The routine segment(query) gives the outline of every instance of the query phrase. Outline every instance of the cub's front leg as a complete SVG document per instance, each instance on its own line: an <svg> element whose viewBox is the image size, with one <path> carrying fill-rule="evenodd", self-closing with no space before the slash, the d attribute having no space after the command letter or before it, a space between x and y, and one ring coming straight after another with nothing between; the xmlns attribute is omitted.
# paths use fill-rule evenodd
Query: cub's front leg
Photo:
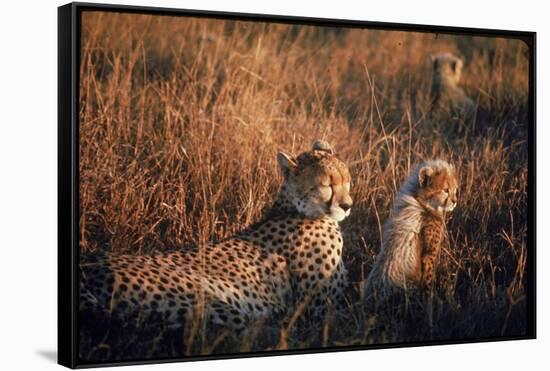
<svg viewBox="0 0 550 371"><path fill-rule="evenodd" d="M421 260L422 282L425 287L431 288L433 285L436 267L444 235L444 221L438 218L429 218L426 222L422 231L422 255Z"/></svg>

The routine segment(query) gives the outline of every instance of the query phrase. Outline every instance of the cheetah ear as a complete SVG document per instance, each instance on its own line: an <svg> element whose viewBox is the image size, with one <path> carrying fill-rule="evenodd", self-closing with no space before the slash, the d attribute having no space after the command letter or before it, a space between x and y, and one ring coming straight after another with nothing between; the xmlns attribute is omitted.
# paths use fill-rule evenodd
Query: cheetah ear
<svg viewBox="0 0 550 371"><path fill-rule="evenodd" d="M434 70L438 69L439 59L436 55L431 55L429 58L430 63L431 63Z"/></svg>
<svg viewBox="0 0 550 371"><path fill-rule="evenodd" d="M289 176L292 173L294 173L297 167L296 161L295 161L294 157L282 151L279 151L277 155L277 160L279 164L279 166L285 178Z"/></svg>
<svg viewBox="0 0 550 371"><path fill-rule="evenodd" d="M461 59L457 58L452 64L452 69L455 74L457 82L460 79L461 73L463 66L463 62Z"/></svg>
<svg viewBox="0 0 550 371"><path fill-rule="evenodd" d="M453 63L453 71L458 72L456 71L460 72L463 66L463 61L459 58L457 58Z"/></svg>
<svg viewBox="0 0 550 371"><path fill-rule="evenodd" d="M313 150L323 151L327 152L331 154L334 154L334 151L328 142L321 140L316 140L313 146Z"/></svg>
<svg viewBox="0 0 550 371"><path fill-rule="evenodd" d="M431 167L427 166L423 166L419 171L418 176L418 181L419 185L421 188L425 187L429 184L429 180L434 171Z"/></svg>

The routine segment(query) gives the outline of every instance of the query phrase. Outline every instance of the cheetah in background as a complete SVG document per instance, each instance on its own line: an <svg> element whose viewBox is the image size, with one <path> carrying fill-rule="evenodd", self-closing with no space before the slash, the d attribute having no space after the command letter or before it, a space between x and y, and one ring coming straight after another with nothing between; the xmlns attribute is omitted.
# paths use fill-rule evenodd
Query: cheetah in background
<svg viewBox="0 0 550 371"><path fill-rule="evenodd" d="M460 116L468 118L474 113L475 107L474 102L467 96L462 88L458 85L462 74L463 62L461 59L449 53L440 53L431 56L432 70L431 100L433 105L438 111Z"/></svg>
<svg viewBox="0 0 550 371"><path fill-rule="evenodd" d="M80 261L80 310L92 310L123 318L132 313L161 316L163 322L179 326L198 314L213 323L239 329L251 321L284 312L308 297L312 311L322 312L328 303L337 301L347 283L347 274L341 259L343 242L338 223L349 215L352 202L349 192L351 180L347 166L337 158L330 145L318 140L312 150L295 157L280 151L277 157L284 179L281 189L272 207L259 222L223 241L196 248L145 256L123 255L108 255L96 257L90 261Z"/></svg>
<svg viewBox="0 0 550 371"><path fill-rule="evenodd" d="M434 275L441 245L445 235L445 217L447 212L451 212L457 206L457 178L455 168L443 160L434 160L421 163L412 173L399 190L390 218L386 223L384 227L381 250L376 259L374 266L367 279L365 289L365 297L371 297L381 304L390 293L413 291L420 288L431 288L434 281Z"/></svg>

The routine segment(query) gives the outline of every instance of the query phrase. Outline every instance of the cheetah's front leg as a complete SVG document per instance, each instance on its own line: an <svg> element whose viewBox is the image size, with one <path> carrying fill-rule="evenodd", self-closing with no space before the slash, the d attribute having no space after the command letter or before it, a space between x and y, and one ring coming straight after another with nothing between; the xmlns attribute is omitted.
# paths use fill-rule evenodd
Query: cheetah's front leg
<svg viewBox="0 0 550 371"><path fill-rule="evenodd" d="M422 246L423 248L421 261L422 267L422 282L425 287L431 288L433 285L436 266L443 238L444 227L443 222L434 220L427 223L426 224L422 231Z"/></svg>
<svg viewBox="0 0 550 371"><path fill-rule="evenodd" d="M342 261L340 261L335 272L331 276L326 278L318 288L313 300L314 306L314 312L316 316L321 317L326 316L330 307L334 308L338 313L342 313L346 309L345 300L345 291L348 285L348 276L347 271Z"/></svg>

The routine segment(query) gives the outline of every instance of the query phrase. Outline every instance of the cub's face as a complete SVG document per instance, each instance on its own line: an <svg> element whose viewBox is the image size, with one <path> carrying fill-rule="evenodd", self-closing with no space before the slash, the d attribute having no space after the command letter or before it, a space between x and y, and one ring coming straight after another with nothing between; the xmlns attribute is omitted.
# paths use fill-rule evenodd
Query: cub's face
<svg viewBox="0 0 550 371"><path fill-rule="evenodd" d="M439 78L444 79L450 80L456 84L460 81L463 64L462 60L448 53L444 53L432 56L434 75L439 76Z"/></svg>
<svg viewBox="0 0 550 371"><path fill-rule="evenodd" d="M298 212L310 218L318 218L326 215L339 222L349 216L352 204L352 200L349 193L351 180L347 166L335 156L329 145L325 142L317 141L314 146L312 151L302 153L296 158L283 152L279 152L277 158L284 177L284 182L282 190Z"/></svg>
<svg viewBox="0 0 550 371"><path fill-rule="evenodd" d="M430 161L422 164L418 173L418 185L416 198L431 208L440 212L448 212L453 211L457 204L457 199L458 185L456 172L454 166L448 164L447 162L439 160L440 161Z"/></svg>

